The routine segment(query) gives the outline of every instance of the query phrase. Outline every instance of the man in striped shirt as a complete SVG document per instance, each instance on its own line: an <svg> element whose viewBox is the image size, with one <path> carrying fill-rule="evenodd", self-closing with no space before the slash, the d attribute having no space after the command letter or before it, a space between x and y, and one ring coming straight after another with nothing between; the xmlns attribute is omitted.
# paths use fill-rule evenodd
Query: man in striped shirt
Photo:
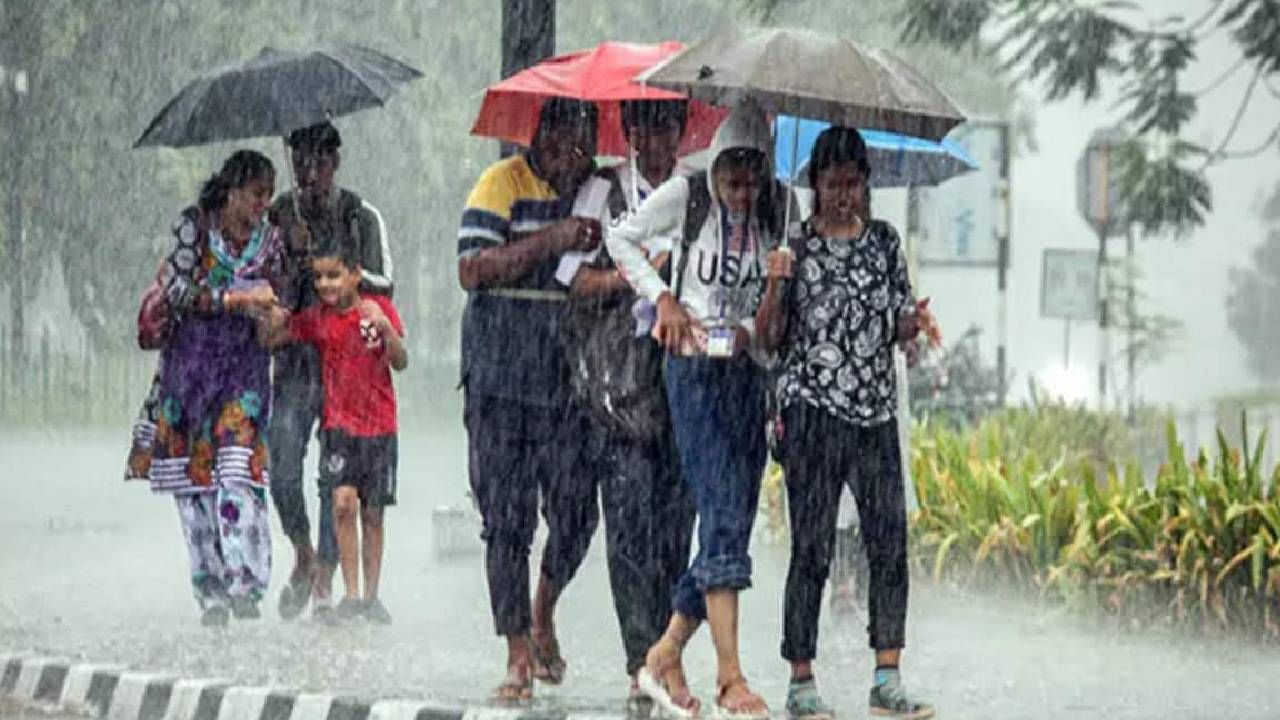
<svg viewBox="0 0 1280 720"><path fill-rule="evenodd" d="M462 383L465 401L464 420L469 436L469 483L483 518L486 564L495 629L508 643L507 675L496 691L498 700L523 700L532 696L532 679L558 685L565 671L554 629L554 610L557 599L582 562L598 521L594 479L582 457L584 416L570 398L567 363L558 336L566 288L554 278L561 255L597 248L602 232L597 219L572 216L574 196L593 171L597 114L594 104L553 97L541 107L538 130L529 150L498 162L483 172L467 200L457 240L459 282L469 294L462 327ZM536 598L530 603L528 557L536 526L539 493L548 530Z"/></svg>

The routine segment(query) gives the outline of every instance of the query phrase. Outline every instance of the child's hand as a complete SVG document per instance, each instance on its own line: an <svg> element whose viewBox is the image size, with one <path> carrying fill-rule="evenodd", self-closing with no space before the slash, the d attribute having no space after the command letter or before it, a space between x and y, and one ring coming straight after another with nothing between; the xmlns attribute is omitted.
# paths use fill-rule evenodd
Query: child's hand
<svg viewBox="0 0 1280 720"><path fill-rule="evenodd" d="M359 311L362 318L372 324L384 333L393 331L391 324L381 307L375 302L371 300L362 300L359 305Z"/></svg>

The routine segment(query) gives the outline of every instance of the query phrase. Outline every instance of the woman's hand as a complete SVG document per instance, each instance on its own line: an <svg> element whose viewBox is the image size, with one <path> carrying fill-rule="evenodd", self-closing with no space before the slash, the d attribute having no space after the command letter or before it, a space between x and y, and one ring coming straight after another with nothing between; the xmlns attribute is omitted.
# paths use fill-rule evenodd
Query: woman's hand
<svg viewBox="0 0 1280 720"><path fill-rule="evenodd" d="M223 300L224 304L228 309L246 312L264 312L268 311L277 304L277 299L273 289L268 285L263 284L240 290L228 291Z"/></svg>
<svg viewBox="0 0 1280 720"><path fill-rule="evenodd" d="M657 319L652 334L656 341L670 352L679 354L691 348L699 348L705 345L705 333L699 324L675 298L670 292L661 294L657 303Z"/></svg>
<svg viewBox="0 0 1280 720"><path fill-rule="evenodd" d="M793 254L789 247L771 250L766 257L766 275L768 280L772 282L793 278Z"/></svg>

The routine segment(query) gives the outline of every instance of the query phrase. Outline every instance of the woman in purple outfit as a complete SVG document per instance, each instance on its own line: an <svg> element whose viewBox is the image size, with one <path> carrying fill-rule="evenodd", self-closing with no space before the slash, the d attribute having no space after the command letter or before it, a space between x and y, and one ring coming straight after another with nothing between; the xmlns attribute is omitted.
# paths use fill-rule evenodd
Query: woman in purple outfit
<svg viewBox="0 0 1280 720"><path fill-rule="evenodd" d="M274 304L285 275L285 248L278 230L265 217L274 189L275 171L268 157L244 149L231 155L220 170L203 185L197 205L182 212L173 228L175 240L161 273L174 326L162 354L154 400L155 427L149 476L153 491L174 495L190 559L192 584L206 626L225 626L232 614L243 620L258 617L257 605L268 584L271 567L267 455L263 431L269 414L270 354L258 342L256 316Z"/></svg>

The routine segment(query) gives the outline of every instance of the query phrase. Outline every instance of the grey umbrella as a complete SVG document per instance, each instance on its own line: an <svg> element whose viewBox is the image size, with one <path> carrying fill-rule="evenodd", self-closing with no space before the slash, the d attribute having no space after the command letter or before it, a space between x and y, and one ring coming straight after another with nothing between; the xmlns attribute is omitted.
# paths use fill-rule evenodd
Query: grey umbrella
<svg viewBox="0 0 1280 720"><path fill-rule="evenodd" d="M400 84L423 76L418 70L374 50L356 46L346 45L303 51L284 51L267 47L247 62L220 68L191 82L160 111L134 146L163 146L178 147L265 136L283 136L294 130L371 107L384 105Z"/></svg>
<svg viewBox="0 0 1280 720"><path fill-rule="evenodd" d="M930 80L892 53L845 39L808 31L775 28L746 31L727 30L713 35L638 76L640 82L684 92L692 98L727 106L746 96L752 98L767 111L854 127L882 130L939 141L952 128L964 121L963 113Z"/></svg>

